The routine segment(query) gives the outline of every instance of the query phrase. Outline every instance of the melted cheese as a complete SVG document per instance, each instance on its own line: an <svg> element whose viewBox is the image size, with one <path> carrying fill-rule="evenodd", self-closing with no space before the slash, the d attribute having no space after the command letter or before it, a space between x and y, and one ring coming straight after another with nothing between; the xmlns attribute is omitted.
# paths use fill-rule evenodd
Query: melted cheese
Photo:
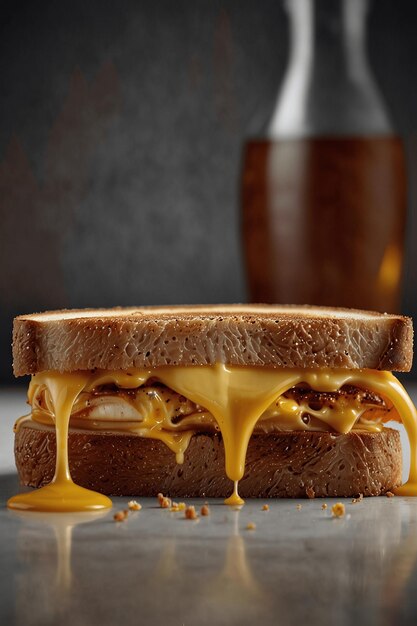
<svg viewBox="0 0 417 626"><path fill-rule="evenodd" d="M85 374L74 373L70 375L62 375L56 374L46 375L47 385L55 408L56 424L56 448L57 448L55 473L51 483L34 492L19 494L9 499L7 504L10 509L54 512L95 511L111 507L112 503L110 499L103 495L74 484L71 478L68 463L68 426L73 404L85 385L87 378Z"/></svg>
<svg viewBox="0 0 417 626"><path fill-rule="evenodd" d="M162 440L175 454L177 463L181 464L192 436L197 432L215 432L219 430L217 422L210 412L164 385L155 385L147 381L144 385L133 390L97 387L94 391L82 391L73 405L69 426L74 429L136 434L143 437ZM353 429L380 432L383 427L381 420L389 412L386 408L375 417L375 405L355 395L347 396L341 395L338 399L313 405L308 397L278 396L259 418L254 428L254 434L263 434L281 431L333 431L345 433ZM33 382L29 390L29 399L32 406L32 414L19 419L14 427L16 432L22 425L38 423L54 428L54 406L47 387Z"/></svg>
<svg viewBox="0 0 417 626"><path fill-rule="evenodd" d="M238 494L238 482L243 476L248 442L258 420L285 391L300 383L307 383L314 391L333 392L348 384L371 390L386 398L393 404L405 426L410 442L411 454L410 475L407 483L396 492L406 495L417 495L417 414L413 404L400 383L391 373L371 370L323 370L234 367L218 364L214 366L194 367L165 367L143 370L83 372L64 374L56 372L43 372L33 377L33 385L45 385L49 391L53 403L57 436L57 468L52 484L37 491L12 498L7 505L13 508L32 508L38 510L77 510L94 509L110 505L110 501L106 498L75 486L71 480L68 467L67 448L68 423L72 408L81 392L91 392L100 385L115 384L122 389L134 389L145 384L149 378L156 379L211 413L214 417L221 432L225 449L226 474L234 483L233 495L225 501L229 504L239 504L243 503ZM339 413L337 431L348 433L356 416L348 409ZM155 436L165 441L178 454L180 447L173 434L156 429L154 433L144 436Z"/></svg>

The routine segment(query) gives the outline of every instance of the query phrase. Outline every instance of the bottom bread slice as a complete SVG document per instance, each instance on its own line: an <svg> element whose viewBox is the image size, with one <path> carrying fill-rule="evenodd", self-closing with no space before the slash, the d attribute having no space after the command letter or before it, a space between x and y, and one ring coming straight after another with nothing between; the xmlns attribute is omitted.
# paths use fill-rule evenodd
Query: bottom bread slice
<svg viewBox="0 0 417 626"><path fill-rule="evenodd" d="M397 430L385 429L381 433L353 432L346 434L336 434L325 432L304 432L278 433L252 436L247 450L245 475L239 484L239 491L243 497L306 497L306 495L344 497L380 495L401 484L402 460L400 437ZM175 497L227 497L231 493L232 484L225 474L224 446L220 435L197 434L192 437L183 464L177 464L174 453L162 442L133 435L79 431L69 431L69 461L72 478L77 484L112 496L154 496L159 492ZM15 442L16 465L23 485L38 487L51 481L55 465L55 434L53 429L24 424L16 433Z"/></svg>

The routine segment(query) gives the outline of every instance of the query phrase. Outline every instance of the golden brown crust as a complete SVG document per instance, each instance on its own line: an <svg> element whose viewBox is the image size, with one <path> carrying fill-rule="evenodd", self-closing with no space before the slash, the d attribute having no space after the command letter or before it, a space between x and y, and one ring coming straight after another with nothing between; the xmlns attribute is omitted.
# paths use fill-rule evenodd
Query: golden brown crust
<svg viewBox="0 0 417 626"><path fill-rule="evenodd" d="M400 438L397 430L385 429L381 433L357 432L345 435L320 432L295 432L251 436L246 461L246 473L240 484L240 492L243 497L292 497L303 498L314 489L314 497L353 497L363 494L367 496L383 494L401 484L402 462ZM77 483L109 495L126 496L155 496L159 491L173 497L225 497L230 495L232 483L224 474L224 449L220 435L198 434L192 437L182 465L176 463L175 456L162 442L133 435L100 434L83 431L69 431L69 454L71 474ZM17 432L15 442L16 463L21 481L25 485L38 487L49 482L53 476L55 460L55 434L52 428L33 426L26 422Z"/></svg>
<svg viewBox="0 0 417 626"><path fill-rule="evenodd" d="M129 367L155 367L169 365L207 365L219 362L234 365L317 368L364 368L394 371L409 371L412 363L413 332L411 319L403 316L353 310L318 307L299 307L267 305L208 305L183 307L151 307L99 310L58 311L17 317L14 322L13 341L14 373L19 376L47 370L72 371L79 369L125 369Z"/></svg>

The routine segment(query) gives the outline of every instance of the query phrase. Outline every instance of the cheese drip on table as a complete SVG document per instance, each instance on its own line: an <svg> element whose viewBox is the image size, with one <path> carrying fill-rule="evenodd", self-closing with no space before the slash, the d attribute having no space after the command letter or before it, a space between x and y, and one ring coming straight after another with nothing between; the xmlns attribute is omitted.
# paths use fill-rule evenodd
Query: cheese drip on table
<svg viewBox="0 0 417 626"><path fill-rule="evenodd" d="M131 369L124 371L103 371L70 373L42 372L33 377L31 385L45 386L48 390L53 403L57 438L57 469L51 484L32 493L19 495L9 500L8 505L13 508L31 508L37 510L80 510L110 506L109 500L92 492L90 504L87 495L80 492L79 500L75 491L82 488L74 486L71 480L68 465L67 441L69 420L73 406L82 392L90 392L101 386L114 385L123 389L135 389L145 384L150 379L155 379L208 411L215 419L222 435L225 451L225 472L234 484L233 494L225 502L229 504L242 504L243 500L238 496L238 482L243 477L246 453L249 440L259 419L276 400L291 388L302 383L306 384L312 389L323 392L335 392L345 385L352 385L375 392L390 401L398 413L406 429L410 441L411 457L409 481L396 491L403 495L417 495L417 414L414 406L401 384L391 373L372 370L331 370L281 369L229 366L218 364L213 366L201 366L185 367L176 366L151 369ZM340 432L349 432L357 417L347 411L338 416L343 424L336 429ZM170 438L178 434L155 430L155 437L163 440L177 452L179 443Z"/></svg>
<svg viewBox="0 0 417 626"><path fill-rule="evenodd" d="M33 492L20 494L13 497L7 503L8 507L13 509L52 512L95 511L112 507L112 502L108 497L93 491L81 487L73 483L70 474L68 462L68 427L72 408L75 400L86 384L86 375L82 373L73 373L69 375L60 375L55 373L44 374L45 380L55 409L56 427L56 464L55 473L51 483Z"/></svg>

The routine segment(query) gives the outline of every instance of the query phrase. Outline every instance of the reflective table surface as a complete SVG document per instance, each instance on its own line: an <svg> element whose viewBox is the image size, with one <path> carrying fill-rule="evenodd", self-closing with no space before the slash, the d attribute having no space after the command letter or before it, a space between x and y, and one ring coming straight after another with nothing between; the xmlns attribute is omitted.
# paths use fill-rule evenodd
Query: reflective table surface
<svg viewBox="0 0 417 626"><path fill-rule="evenodd" d="M5 501L19 489L17 477L13 468L11 425L24 409L24 392L11 390L0 393L0 624L24 626L41 625L148 625L171 624L181 626L228 624L337 625L417 625L417 498L368 498L357 504L345 499L346 515L339 519L331 518L331 507L336 500L269 501L269 511L262 511L263 501L249 501L241 510L228 508L219 501L210 500L210 515L194 521L186 520L183 512L175 513L160 508L156 499L140 499L142 510L130 514L126 522L116 523L113 519L114 512L126 508L128 498L115 498L113 510L104 514L20 514L7 510ZM198 511L204 501L192 500ZM251 523L257 527L251 530L246 527Z"/></svg>

